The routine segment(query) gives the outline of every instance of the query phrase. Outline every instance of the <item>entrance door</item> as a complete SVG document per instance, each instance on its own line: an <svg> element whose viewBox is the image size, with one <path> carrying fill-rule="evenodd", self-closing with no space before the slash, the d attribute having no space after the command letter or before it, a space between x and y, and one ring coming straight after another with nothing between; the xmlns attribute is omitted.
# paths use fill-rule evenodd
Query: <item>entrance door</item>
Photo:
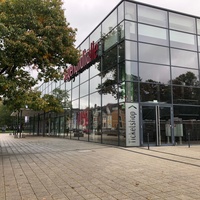
<svg viewBox="0 0 200 200"><path fill-rule="evenodd" d="M143 121L142 127L143 139L143 143L144 145L148 143L149 141L149 144L159 146L168 144L169 145L173 143L172 130L172 119L171 115L172 111L171 107L162 106L158 105L153 105L149 106L142 106L142 123Z"/></svg>

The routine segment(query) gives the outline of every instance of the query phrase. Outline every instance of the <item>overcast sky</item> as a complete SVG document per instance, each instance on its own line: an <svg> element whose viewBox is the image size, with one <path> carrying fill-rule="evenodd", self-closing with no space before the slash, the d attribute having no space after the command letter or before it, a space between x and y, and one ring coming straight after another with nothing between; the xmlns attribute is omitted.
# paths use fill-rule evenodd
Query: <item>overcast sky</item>
<svg viewBox="0 0 200 200"><path fill-rule="evenodd" d="M77 42L75 43L77 47L89 34L109 13L121 0L63 0L64 2L65 15L72 28L76 28L78 29L76 38ZM138 0L138 2L141 2L162 7L181 12L191 14L196 16L200 16L200 1L198 0Z"/></svg>

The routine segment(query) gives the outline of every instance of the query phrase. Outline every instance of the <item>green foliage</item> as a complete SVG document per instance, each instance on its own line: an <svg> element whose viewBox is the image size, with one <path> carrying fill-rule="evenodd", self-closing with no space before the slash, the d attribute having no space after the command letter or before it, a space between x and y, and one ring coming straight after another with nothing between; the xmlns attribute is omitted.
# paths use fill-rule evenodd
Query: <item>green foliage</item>
<svg viewBox="0 0 200 200"><path fill-rule="evenodd" d="M13 120L11 116L10 116L12 112L8 109L9 108L1 103L3 102L0 102L0 128L3 127L8 126L12 126L12 120Z"/></svg>
<svg viewBox="0 0 200 200"><path fill-rule="evenodd" d="M76 30L71 28L66 21L62 7L62 0L0 0L0 41L1 39L0 48L0 95L4 95L4 99L8 99L8 101L18 100L18 96L23 97L24 93L32 88L37 82L39 80L47 81L52 80L58 80L62 78L62 73L67 64L67 63L76 64L79 57L79 52L74 46ZM32 76L33 69L37 72L37 77L35 81ZM12 106L17 108L23 103L15 102L16 106Z"/></svg>

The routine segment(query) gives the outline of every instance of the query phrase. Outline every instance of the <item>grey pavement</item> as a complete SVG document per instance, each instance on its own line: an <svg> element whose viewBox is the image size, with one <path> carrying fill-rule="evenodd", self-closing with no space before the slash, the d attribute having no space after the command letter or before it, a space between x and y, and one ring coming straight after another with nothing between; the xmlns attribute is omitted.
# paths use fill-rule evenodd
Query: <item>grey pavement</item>
<svg viewBox="0 0 200 200"><path fill-rule="evenodd" d="M200 146L196 145L189 146L174 146L150 147L149 151L146 147L142 148L124 148L79 141L58 138L42 137L35 137L15 138L11 135L5 134L0 134L0 200L100 200L152 200L156 199L167 200L187 200L200 199Z"/></svg>

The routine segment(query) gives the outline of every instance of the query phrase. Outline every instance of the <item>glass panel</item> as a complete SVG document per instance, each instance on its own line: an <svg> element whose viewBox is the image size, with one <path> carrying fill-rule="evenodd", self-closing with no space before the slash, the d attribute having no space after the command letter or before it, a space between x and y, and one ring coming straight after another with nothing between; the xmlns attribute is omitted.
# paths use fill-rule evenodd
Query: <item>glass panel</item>
<svg viewBox="0 0 200 200"><path fill-rule="evenodd" d="M79 137L80 132L79 129L79 122L78 118L79 112L79 100L75 100L77 101L72 101L72 113L70 125L70 136L74 139L78 139Z"/></svg>
<svg viewBox="0 0 200 200"><path fill-rule="evenodd" d="M197 50L196 36L194 35L183 33L175 31L170 31L170 45L173 47L177 47L187 49L193 50Z"/></svg>
<svg viewBox="0 0 200 200"><path fill-rule="evenodd" d="M117 76L117 69L118 68L114 67L113 68L103 73L102 74L102 85L106 82L108 81L111 82L111 80L116 82Z"/></svg>
<svg viewBox="0 0 200 200"><path fill-rule="evenodd" d="M89 130L90 134L89 139L90 141L101 142L102 135L101 132L101 95L98 93L94 93L90 95L90 103L89 120Z"/></svg>
<svg viewBox="0 0 200 200"><path fill-rule="evenodd" d="M173 95L174 103L177 104L187 104L194 105L199 104L199 93L196 92L200 92L199 88L188 87L182 86L173 86Z"/></svg>
<svg viewBox="0 0 200 200"><path fill-rule="evenodd" d="M120 23L122 24L119 24L117 28L118 32L118 40L119 42L123 40L124 38L125 33L124 32L124 22Z"/></svg>
<svg viewBox="0 0 200 200"><path fill-rule="evenodd" d="M94 64L89 68L90 72L90 78L95 76L100 73L101 69L101 64L99 61Z"/></svg>
<svg viewBox="0 0 200 200"><path fill-rule="evenodd" d="M182 68L172 67L172 83L175 84L181 85L194 86L198 86L199 84L199 75L198 70L194 70Z"/></svg>
<svg viewBox="0 0 200 200"><path fill-rule="evenodd" d="M133 40L137 40L137 32L136 28L136 26L137 28L136 23L128 21L125 21L125 31L126 39Z"/></svg>
<svg viewBox="0 0 200 200"><path fill-rule="evenodd" d="M198 51L200 51L200 36L198 36Z"/></svg>
<svg viewBox="0 0 200 200"><path fill-rule="evenodd" d="M73 89L72 92L72 100L79 98L79 87L77 87Z"/></svg>
<svg viewBox="0 0 200 200"><path fill-rule="evenodd" d="M129 60L137 60L137 43L135 42L130 41L126 41L126 45L125 43L126 47L126 59Z"/></svg>
<svg viewBox="0 0 200 200"><path fill-rule="evenodd" d="M126 75L126 81L139 81L138 78L138 67L136 62L134 62L126 61L126 71L125 69Z"/></svg>
<svg viewBox="0 0 200 200"><path fill-rule="evenodd" d="M140 86L140 98L142 102L165 102L170 103L171 101L171 87L168 85L163 84L147 83L141 83Z"/></svg>
<svg viewBox="0 0 200 200"><path fill-rule="evenodd" d="M198 68L198 64L197 53L195 52L186 51L182 50L175 49L171 49L171 64L173 65L185 67L194 68Z"/></svg>
<svg viewBox="0 0 200 200"><path fill-rule="evenodd" d="M125 62L123 62L119 64L119 82L122 82L126 80L126 75L125 66Z"/></svg>
<svg viewBox="0 0 200 200"><path fill-rule="evenodd" d="M169 13L169 20L170 28L173 29L184 31L192 33L196 33L195 19L194 18L182 15L173 13Z"/></svg>
<svg viewBox="0 0 200 200"><path fill-rule="evenodd" d="M117 63L117 59L118 61L117 56L117 46L111 49L112 50L107 51L103 57L103 67L102 65L103 71L108 69L116 65Z"/></svg>
<svg viewBox="0 0 200 200"><path fill-rule="evenodd" d="M123 19L124 21L124 2L123 2L118 6L117 10L118 8L118 23L120 23Z"/></svg>
<svg viewBox="0 0 200 200"><path fill-rule="evenodd" d="M138 102L138 83L136 82L125 82L125 92L124 90L125 98L126 102Z"/></svg>
<svg viewBox="0 0 200 200"><path fill-rule="evenodd" d="M80 97L83 96L87 95L89 93L88 89L89 85L88 86L88 81L80 85Z"/></svg>
<svg viewBox="0 0 200 200"><path fill-rule="evenodd" d="M119 55L118 56L119 62L126 60L125 59L125 42L124 41L118 45L118 51Z"/></svg>
<svg viewBox="0 0 200 200"><path fill-rule="evenodd" d="M80 74L80 83L82 83L88 80L89 78L89 70L87 69L81 73Z"/></svg>
<svg viewBox="0 0 200 200"><path fill-rule="evenodd" d="M90 80L90 93L96 92L98 89L99 84L101 84L101 77L99 76L97 76L93 78Z"/></svg>
<svg viewBox="0 0 200 200"><path fill-rule="evenodd" d="M105 20L102 24L102 35L105 35L113 29L117 24L117 10L115 9Z"/></svg>
<svg viewBox="0 0 200 200"><path fill-rule="evenodd" d="M140 61L156 63L160 64L164 64L168 65L169 63L169 49L165 47L163 47L152 45L144 44L140 43L139 46L139 57Z"/></svg>
<svg viewBox="0 0 200 200"><path fill-rule="evenodd" d="M98 41L101 37L101 26L99 26L93 31L95 32L91 33L90 38L90 43L94 41L94 42Z"/></svg>
<svg viewBox="0 0 200 200"><path fill-rule="evenodd" d="M188 133L190 133L190 142L194 144L199 144L200 136L200 121L199 119L200 107L196 106L187 106L183 105L185 106L174 106L174 113L175 119L176 121L174 122L176 127L177 127L176 135L175 136L176 144L184 144L188 145Z"/></svg>
<svg viewBox="0 0 200 200"><path fill-rule="evenodd" d="M102 110L104 110L104 113L102 113L102 137L103 143L108 144L113 144L118 145L118 109L117 98L115 97L111 94L108 93L110 92L103 92L102 100L102 104L103 104ZM105 91L110 91L110 88L117 88L117 86L113 86L115 85L111 86Z"/></svg>
<svg viewBox="0 0 200 200"><path fill-rule="evenodd" d="M60 87L61 90L65 90L65 83L62 83ZM48 88L50 92L50 88L48 86Z"/></svg>
<svg viewBox="0 0 200 200"><path fill-rule="evenodd" d="M116 27L114 30L113 30L103 38L104 40L104 49L105 51L109 48L113 46L113 45L117 43L118 39L118 34L117 36L118 31Z"/></svg>
<svg viewBox="0 0 200 200"><path fill-rule="evenodd" d="M160 10L144 6L139 5L138 8L138 21L141 22L149 24L151 24L164 27L168 27L167 18L167 12L165 11Z"/></svg>
<svg viewBox="0 0 200 200"><path fill-rule="evenodd" d="M200 34L200 19L197 19L197 33Z"/></svg>
<svg viewBox="0 0 200 200"><path fill-rule="evenodd" d="M141 24L139 24L138 27L139 40L142 41L152 43L163 45L167 45L169 44L168 41L168 31L165 29L149 26Z"/></svg>
<svg viewBox="0 0 200 200"><path fill-rule="evenodd" d="M170 80L170 68L169 66L157 65L141 63L139 63L139 76L142 82L154 82L168 84Z"/></svg>
<svg viewBox="0 0 200 200"><path fill-rule="evenodd" d="M80 78L78 74L73 80L72 78L72 88L73 88L79 85L79 80Z"/></svg>
<svg viewBox="0 0 200 200"><path fill-rule="evenodd" d="M136 5L133 3L129 2L125 2L125 19L129 20L136 21Z"/></svg>
<svg viewBox="0 0 200 200"><path fill-rule="evenodd" d="M89 119L88 102L88 95L87 97L81 98L80 99L80 110L78 114L78 123L79 139L82 140L86 140L87 142L88 138L88 132L87 132L89 124Z"/></svg>
<svg viewBox="0 0 200 200"><path fill-rule="evenodd" d="M69 82L65 82L66 86L66 88L68 91L71 90L71 81Z"/></svg>
<svg viewBox="0 0 200 200"><path fill-rule="evenodd" d="M79 47L81 51L86 50L90 49L89 48L89 38L88 38L79 46L81 47Z"/></svg>

